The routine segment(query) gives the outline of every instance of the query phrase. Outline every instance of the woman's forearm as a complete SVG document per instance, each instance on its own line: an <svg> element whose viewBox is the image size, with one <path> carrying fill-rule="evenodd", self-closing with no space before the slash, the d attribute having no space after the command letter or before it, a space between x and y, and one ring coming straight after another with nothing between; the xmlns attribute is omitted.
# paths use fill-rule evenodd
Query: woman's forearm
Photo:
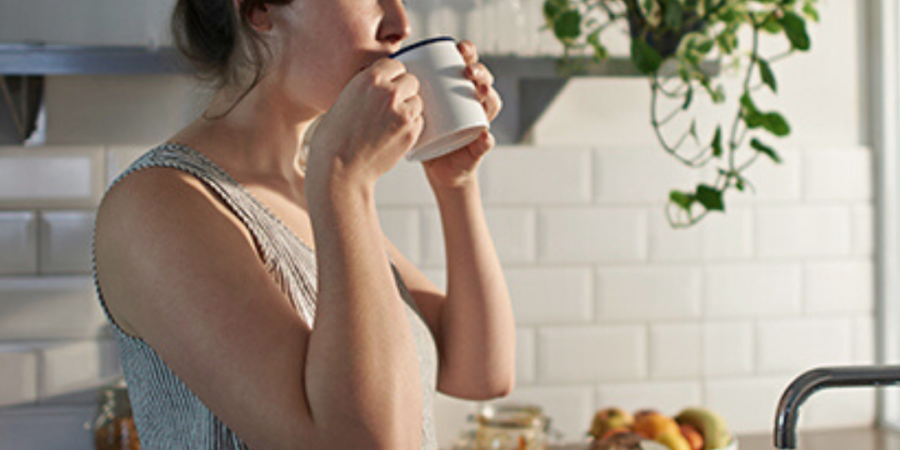
<svg viewBox="0 0 900 450"><path fill-rule="evenodd" d="M375 448L420 449L422 398L415 344L383 243L374 201L374 188L336 185L324 190L325 194L309 199L314 233L318 268L318 302L316 322L310 340L306 366L306 385L313 421L333 439L334 448Z"/></svg>
<svg viewBox="0 0 900 450"><path fill-rule="evenodd" d="M459 386L442 386L442 390L447 393L476 391L478 397L490 398L505 395L513 388L515 373L515 325L507 285L485 220L478 182L474 180L462 187L435 191L444 232L448 276L447 298L441 312L441 329L444 352L442 356L442 370L453 371L452 375L441 377L453 381Z"/></svg>

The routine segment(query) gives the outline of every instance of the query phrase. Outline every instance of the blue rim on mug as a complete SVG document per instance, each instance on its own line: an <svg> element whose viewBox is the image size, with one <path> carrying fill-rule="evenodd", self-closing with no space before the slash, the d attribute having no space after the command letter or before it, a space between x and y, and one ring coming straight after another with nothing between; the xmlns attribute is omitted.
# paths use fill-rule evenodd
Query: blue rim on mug
<svg viewBox="0 0 900 450"><path fill-rule="evenodd" d="M389 56L389 57L393 59L409 51L422 46L431 44L435 42L442 41L451 41L455 42L455 38L448 36L441 36L427 39L415 43L401 49Z"/></svg>

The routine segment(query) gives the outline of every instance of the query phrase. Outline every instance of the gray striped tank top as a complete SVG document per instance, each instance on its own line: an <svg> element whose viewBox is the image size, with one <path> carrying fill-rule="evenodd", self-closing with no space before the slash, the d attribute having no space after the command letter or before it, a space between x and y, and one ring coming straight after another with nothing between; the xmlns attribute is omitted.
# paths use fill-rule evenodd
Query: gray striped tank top
<svg viewBox="0 0 900 450"><path fill-rule="evenodd" d="M123 371L127 384L139 437L143 450L194 450L245 449L249 448L198 399L145 341L125 333L115 322L106 307L101 294L94 262L93 267L94 281L100 303L110 323L118 346ZM174 144L156 147L143 155L115 180L110 187L133 172L150 167L167 167L182 170L198 178L216 194L250 231L260 247L267 270L300 315L312 329L315 321L317 290L316 262L314 252L235 180L202 154L186 146ZM398 289L406 305L406 313L417 348L423 399L422 449L433 450L438 449L433 417L433 406L437 377L437 354L434 340L409 292L391 261L391 265Z"/></svg>

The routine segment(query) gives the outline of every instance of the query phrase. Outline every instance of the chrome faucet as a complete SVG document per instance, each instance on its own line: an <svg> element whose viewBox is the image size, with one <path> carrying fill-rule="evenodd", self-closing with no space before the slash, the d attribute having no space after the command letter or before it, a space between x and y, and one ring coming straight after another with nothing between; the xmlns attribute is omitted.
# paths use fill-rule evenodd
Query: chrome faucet
<svg viewBox="0 0 900 450"><path fill-rule="evenodd" d="M823 367L810 370L795 378L785 391L780 401L777 411L774 434L774 446L779 449L795 449L797 444L796 429L800 405L814 393L821 389L835 387L879 386L900 384L900 366L845 366L841 367Z"/></svg>

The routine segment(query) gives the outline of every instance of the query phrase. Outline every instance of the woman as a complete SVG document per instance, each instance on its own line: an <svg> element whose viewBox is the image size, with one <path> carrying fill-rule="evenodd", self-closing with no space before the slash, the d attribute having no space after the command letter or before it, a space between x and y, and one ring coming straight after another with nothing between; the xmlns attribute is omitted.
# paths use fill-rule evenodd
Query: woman
<svg viewBox="0 0 900 450"><path fill-rule="evenodd" d="M483 216L476 173L480 160L494 145L488 132L469 146L423 165L440 210L447 248L448 292L442 292L397 250L380 229L374 201L375 182L401 160L423 129L417 79L389 57L409 34L409 23L400 0L177 0L172 23L176 43L216 86L216 93L203 116L136 161L107 192L99 208L95 231L95 281L117 339L143 449L436 449L431 407L435 390L464 399L490 399L508 395L514 384L514 326L507 289ZM490 119L501 109L490 72L479 62L473 44L464 41L459 47ZM314 120L317 125L305 151L302 140Z"/></svg>

